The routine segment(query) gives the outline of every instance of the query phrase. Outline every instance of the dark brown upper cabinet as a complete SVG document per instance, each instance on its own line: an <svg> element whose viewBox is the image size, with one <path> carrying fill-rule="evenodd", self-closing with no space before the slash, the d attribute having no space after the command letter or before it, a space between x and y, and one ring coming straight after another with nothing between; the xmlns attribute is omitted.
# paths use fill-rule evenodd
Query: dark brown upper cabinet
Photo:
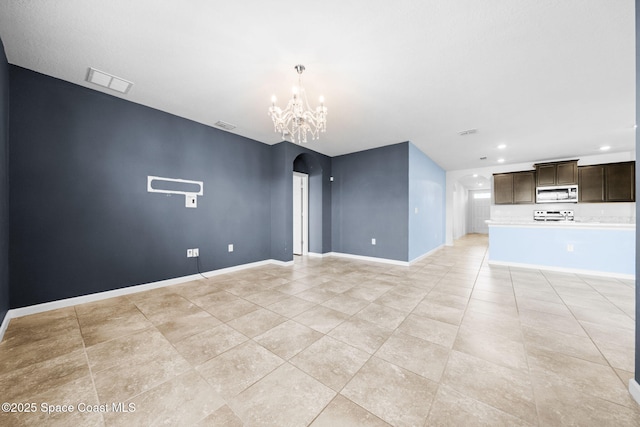
<svg viewBox="0 0 640 427"><path fill-rule="evenodd" d="M635 162L625 162L621 163L614 163L605 165L605 202L631 202L635 201Z"/></svg>
<svg viewBox="0 0 640 427"><path fill-rule="evenodd" d="M604 165L593 165L591 166L583 166L578 168L579 176L578 197L578 201L590 203L604 202L605 198L605 180Z"/></svg>
<svg viewBox="0 0 640 427"><path fill-rule="evenodd" d="M513 177L511 173L505 173L503 174L494 174L494 204L513 204Z"/></svg>
<svg viewBox="0 0 640 427"><path fill-rule="evenodd" d="M524 171L511 173L494 174L494 204L533 204L535 201L535 171Z"/></svg>
<svg viewBox="0 0 640 427"><path fill-rule="evenodd" d="M578 168L577 164L578 160L573 160L569 161L536 164L536 185L540 187L562 185L573 185L578 184Z"/></svg>
<svg viewBox="0 0 640 427"><path fill-rule="evenodd" d="M635 161L626 162L586 166L579 167L579 201L582 202L600 203L605 202L635 202Z"/></svg>

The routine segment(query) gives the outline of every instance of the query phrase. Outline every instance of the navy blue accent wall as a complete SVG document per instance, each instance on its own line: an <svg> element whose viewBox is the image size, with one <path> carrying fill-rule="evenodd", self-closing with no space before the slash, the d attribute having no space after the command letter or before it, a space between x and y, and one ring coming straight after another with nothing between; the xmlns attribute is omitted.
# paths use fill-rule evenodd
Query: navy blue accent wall
<svg viewBox="0 0 640 427"><path fill-rule="evenodd" d="M357 255L384 258L408 262L408 216L407 212L409 204L408 172L409 166L409 142L339 156L332 159L332 168L334 179L332 186L332 234L333 251ZM371 238L376 238L376 245L371 244Z"/></svg>
<svg viewBox="0 0 640 427"><path fill-rule="evenodd" d="M636 284L635 288L636 292L636 326L635 330L636 334L635 351L635 378L636 382L640 383L640 287L638 286L637 279L640 275L640 244L640 233L636 225ZM635 0L635 20L636 42L636 124L640 124L640 76L639 72L640 68L640 0ZM640 135L636 131L636 152L640 152ZM640 174L636 173L636 188L640 188ZM640 206L636 203L636 218L640 218Z"/></svg>
<svg viewBox="0 0 640 427"><path fill-rule="evenodd" d="M11 308L18 307L198 273L195 259L185 257L187 248L200 248L200 270L206 271L268 259L271 255L272 171L268 159L278 157L279 149L143 106L10 65L10 165L10 222ZM186 209L184 196L147 193L146 186L148 175L204 181L204 196L198 198L198 209ZM228 243L234 243L234 253L227 252Z"/></svg>
<svg viewBox="0 0 640 427"><path fill-rule="evenodd" d="M2 323L10 307L9 272L9 157L9 65L6 57L2 41L0 38L0 324Z"/></svg>
<svg viewBox="0 0 640 427"><path fill-rule="evenodd" d="M330 252L332 247L331 232L332 223L331 210L332 198L330 178L331 174L331 158L308 149L304 146L286 142L282 142L273 146L271 156L273 170L271 196L271 234L272 238L271 253L271 258L282 261L289 261L293 259L293 174L294 168L309 174L309 251L317 253L323 253Z"/></svg>
<svg viewBox="0 0 640 427"><path fill-rule="evenodd" d="M293 259L292 246L292 218L290 224L287 220L287 207L292 205L292 194L286 190L290 187L288 185L292 180L292 172L289 173L289 166L287 162L287 143L283 142L272 146L271 154L271 167L272 171L271 188L270 214L271 224L271 250L270 254L272 259L282 261L289 261ZM286 240L291 228L291 240Z"/></svg>

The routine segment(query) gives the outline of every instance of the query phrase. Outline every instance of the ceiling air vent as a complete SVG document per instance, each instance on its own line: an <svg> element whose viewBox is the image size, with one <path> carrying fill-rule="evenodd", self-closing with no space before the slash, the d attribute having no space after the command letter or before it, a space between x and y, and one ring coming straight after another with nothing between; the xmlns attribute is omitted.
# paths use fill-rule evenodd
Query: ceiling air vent
<svg viewBox="0 0 640 427"><path fill-rule="evenodd" d="M462 136L478 133L478 129L469 129L467 130L466 130L458 132L459 135Z"/></svg>
<svg viewBox="0 0 640 427"><path fill-rule="evenodd" d="M235 129L236 127L235 125L222 121L218 121L213 125L215 126L229 131Z"/></svg>
<svg viewBox="0 0 640 427"><path fill-rule="evenodd" d="M120 93L127 94L134 83L128 81L112 75L93 68L89 68L86 80L91 83L116 91Z"/></svg>

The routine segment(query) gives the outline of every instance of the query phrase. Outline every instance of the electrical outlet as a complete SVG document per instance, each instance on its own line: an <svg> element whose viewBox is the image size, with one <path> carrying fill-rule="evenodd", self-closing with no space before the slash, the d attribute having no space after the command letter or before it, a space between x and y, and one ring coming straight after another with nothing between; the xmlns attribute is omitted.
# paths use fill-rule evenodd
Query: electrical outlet
<svg viewBox="0 0 640 427"><path fill-rule="evenodd" d="M198 248L195 248L191 249L187 249L187 256L188 258L195 257L199 257L199 250Z"/></svg>
<svg viewBox="0 0 640 427"><path fill-rule="evenodd" d="M371 239L371 244L374 245L376 245L376 239L374 238Z"/></svg>
<svg viewBox="0 0 640 427"><path fill-rule="evenodd" d="M233 252L234 250L234 245L232 244L228 244L228 252Z"/></svg>
<svg viewBox="0 0 640 427"><path fill-rule="evenodd" d="M567 244L567 251L569 252L573 252L574 250L574 245L572 244Z"/></svg>
<svg viewBox="0 0 640 427"><path fill-rule="evenodd" d="M185 206L188 208L197 208L197 195L195 194L186 194L185 197Z"/></svg>

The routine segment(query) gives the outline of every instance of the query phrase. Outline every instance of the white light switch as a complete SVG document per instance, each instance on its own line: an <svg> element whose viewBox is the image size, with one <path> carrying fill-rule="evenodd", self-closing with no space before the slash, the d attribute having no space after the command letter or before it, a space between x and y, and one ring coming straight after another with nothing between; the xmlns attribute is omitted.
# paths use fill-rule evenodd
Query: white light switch
<svg viewBox="0 0 640 427"><path fill-rule="evenodd" d="M371 239L371 244L374 245L376 245L376 239L374 238Z"/></svg>
<svg viewBox="0 0 640 427"><path fill-rule="evenodd" d="M233 252L234 250L234 245L232 244L228 244L228 252Z"/></svg>

